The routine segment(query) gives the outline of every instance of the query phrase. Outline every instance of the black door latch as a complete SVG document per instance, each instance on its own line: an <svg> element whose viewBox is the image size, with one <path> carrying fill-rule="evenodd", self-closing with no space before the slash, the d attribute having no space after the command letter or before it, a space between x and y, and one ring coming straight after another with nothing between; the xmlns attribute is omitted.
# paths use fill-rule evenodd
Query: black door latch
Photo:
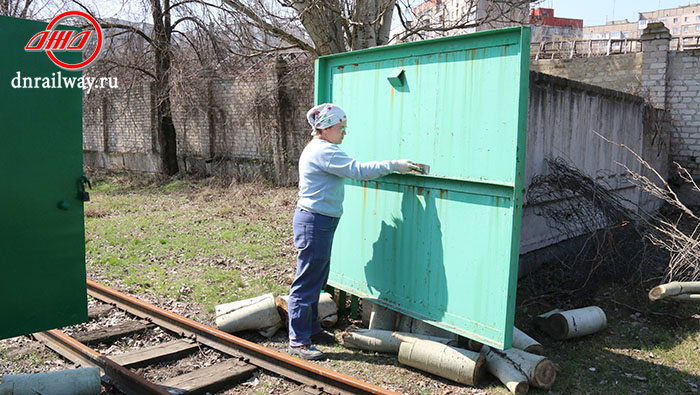
<svg viewBox="0 0 700 395"><path fill-rule="evenodd" d="M87 192L85 188L85 184L87 184L90 190L92 188L91 184L88 178L82 175L80 183L81 189L78 197L81 201L86 202L90 201L90 196L88 192Z"/></svg>

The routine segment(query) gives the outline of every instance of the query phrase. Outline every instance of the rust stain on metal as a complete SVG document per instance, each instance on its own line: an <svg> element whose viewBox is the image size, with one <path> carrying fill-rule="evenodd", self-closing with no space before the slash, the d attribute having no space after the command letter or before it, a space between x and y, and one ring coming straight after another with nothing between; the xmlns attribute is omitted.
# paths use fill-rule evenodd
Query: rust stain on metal
<svg viewBox="0 0 700 395"><path fill-rule="evenodd" d="M423 191L423 187L418 187L418 195L422 195Z"/></svg>
<svg viewBox="0 0 700 395"><path fill-rule="evenodd" d="M473 75L474 71L475 56L476 50L477 49L472 49L471 52L471 62L469 62L470 64L470 74Z"/></svg>
<svg viewBox="0 0 700 395"><path fill-rule="evenodd" d="M367 193L367 181L363 181L363 213L364 213L366 205Z"/></svg>

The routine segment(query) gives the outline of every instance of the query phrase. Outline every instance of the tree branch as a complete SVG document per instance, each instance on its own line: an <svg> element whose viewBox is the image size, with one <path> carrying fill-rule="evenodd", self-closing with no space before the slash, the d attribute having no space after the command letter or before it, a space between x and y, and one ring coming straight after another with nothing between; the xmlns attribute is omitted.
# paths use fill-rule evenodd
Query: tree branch
<svg viewBox="0 0 700 395"><path fill-rule="evenodd" d="M235 10L243 14L249 18L261 28L271 32L289 43L297 46L318 56L317 50L304 41L278 27L272 25L264 20L252 10L237 0L221 0L226 4L230 6Z"/></svg>

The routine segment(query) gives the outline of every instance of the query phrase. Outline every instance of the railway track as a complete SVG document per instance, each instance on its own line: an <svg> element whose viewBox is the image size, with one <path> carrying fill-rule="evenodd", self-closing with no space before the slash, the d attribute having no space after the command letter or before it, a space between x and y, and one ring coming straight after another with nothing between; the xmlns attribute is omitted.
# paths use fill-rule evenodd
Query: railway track
<svg viewBox="0 0 700 395"><path fill-rule="evenodd" d="M98 366L103 372L103 382L111 387L115 387L124 394L177 394L214 392L234 386L249 379L258 368L276 374L303 385L289 394L392 394L396 393L273 350L165 310L89 280L87 280L88 294L97 300L129 313L139 319L110 329L83 333L76 339L58 330L36 333L34 337L56 352L80 366ZM226 359L209 366L157 383L149 381L131 369L161 362L177 360L202 349L211 349L225 355ZM165 343L125 353L109 358L83 343L103 342L141 330L158 326L168 332L174 339Z"/></svg>

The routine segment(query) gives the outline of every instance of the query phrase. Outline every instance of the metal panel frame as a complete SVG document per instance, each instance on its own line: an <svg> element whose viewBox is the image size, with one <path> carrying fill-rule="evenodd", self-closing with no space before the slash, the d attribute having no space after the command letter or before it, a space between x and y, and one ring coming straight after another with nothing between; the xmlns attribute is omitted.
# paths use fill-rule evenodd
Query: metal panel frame
<svg viewBox="0 0 700 395"><path fill-rule="evenodd" d="M510 94L498 105L503 107L503 127L492 132L508 137L515 147L503 147L502 155L494 156L502 167L487 177L471 173L457 160L448 173L433 165L430 176L394 174L367 182L348 180L346 184L346 211L335 237L329 284L335 287L451 331L503 349L511 347L514 316L522 206L528 98L530 29L524 26L357 51L318 58L315 67L315 102L349 103L349 135L342 147L360 160L396 159L407 152L419 152L424 141L415 138L414 125L396 127L393 117L386 133L401 133L401 148L395 150L385 147L364 147L356 141L371 139L372 130L353 130L351 124L370 125L381 117L369 113L375 103L367 99L354 100L343 95L343 80L357 92L357 84L373 83L361 77L377 70L374 86L361 86L360 90L377 91L376 84L384 84L384 73L389 78L391 93L391 101L407 98L425 92L413 74L405 90L396 78L404 78L396 67L427 67L418 60L431 59L433 70L438 63L446 67L488 59L490 65L498 64L510 85L498 88ZM442 233L441 227L457 229L448 222L462 215L475 215L480 204L489 214L498 216L494 227L500 252L488 251L462 252L453 235ZM466 291L455 285L453 278L430 278L465 272L459 254L481 264L475 270L503 270L487 274L494 287L478 286ZM373 268L374 278L367 278L373 271L357 272L359 253L372 247L370 263L376 258L387 263L386 274L397 279L390 285L378 274L383 268ZM404 260L415 277L423 276L421 270L426 270L424 288L413 278L409 284L401 283ZM383 237L384 229L396 228L398 223L404 227L400 236ZM448 201L452 210L472 210L448 215L438 211ZM488 87L470 80L484 97L488 97ZM466 81L442 81L448 96L452 86ZM403 246L404 251L385 252L396 244ZM480 303L497 313L480 312ZM422 207L412 219L412 207L417 204ZM394 157L372 157L377 151ZM457 299L466 295L470 301L462 303ZM372 214L364 210L371 205L376 208ZM433 255L437 249L440 256L437 264ZM440 260L444 254L450 257L449 261ZM433 158L426 152L427 163ZM420 266L423 258L427 262L425 267ZM410 253L425 254L418 258ZM498 261L483 261L495 257Z"/></svg>

